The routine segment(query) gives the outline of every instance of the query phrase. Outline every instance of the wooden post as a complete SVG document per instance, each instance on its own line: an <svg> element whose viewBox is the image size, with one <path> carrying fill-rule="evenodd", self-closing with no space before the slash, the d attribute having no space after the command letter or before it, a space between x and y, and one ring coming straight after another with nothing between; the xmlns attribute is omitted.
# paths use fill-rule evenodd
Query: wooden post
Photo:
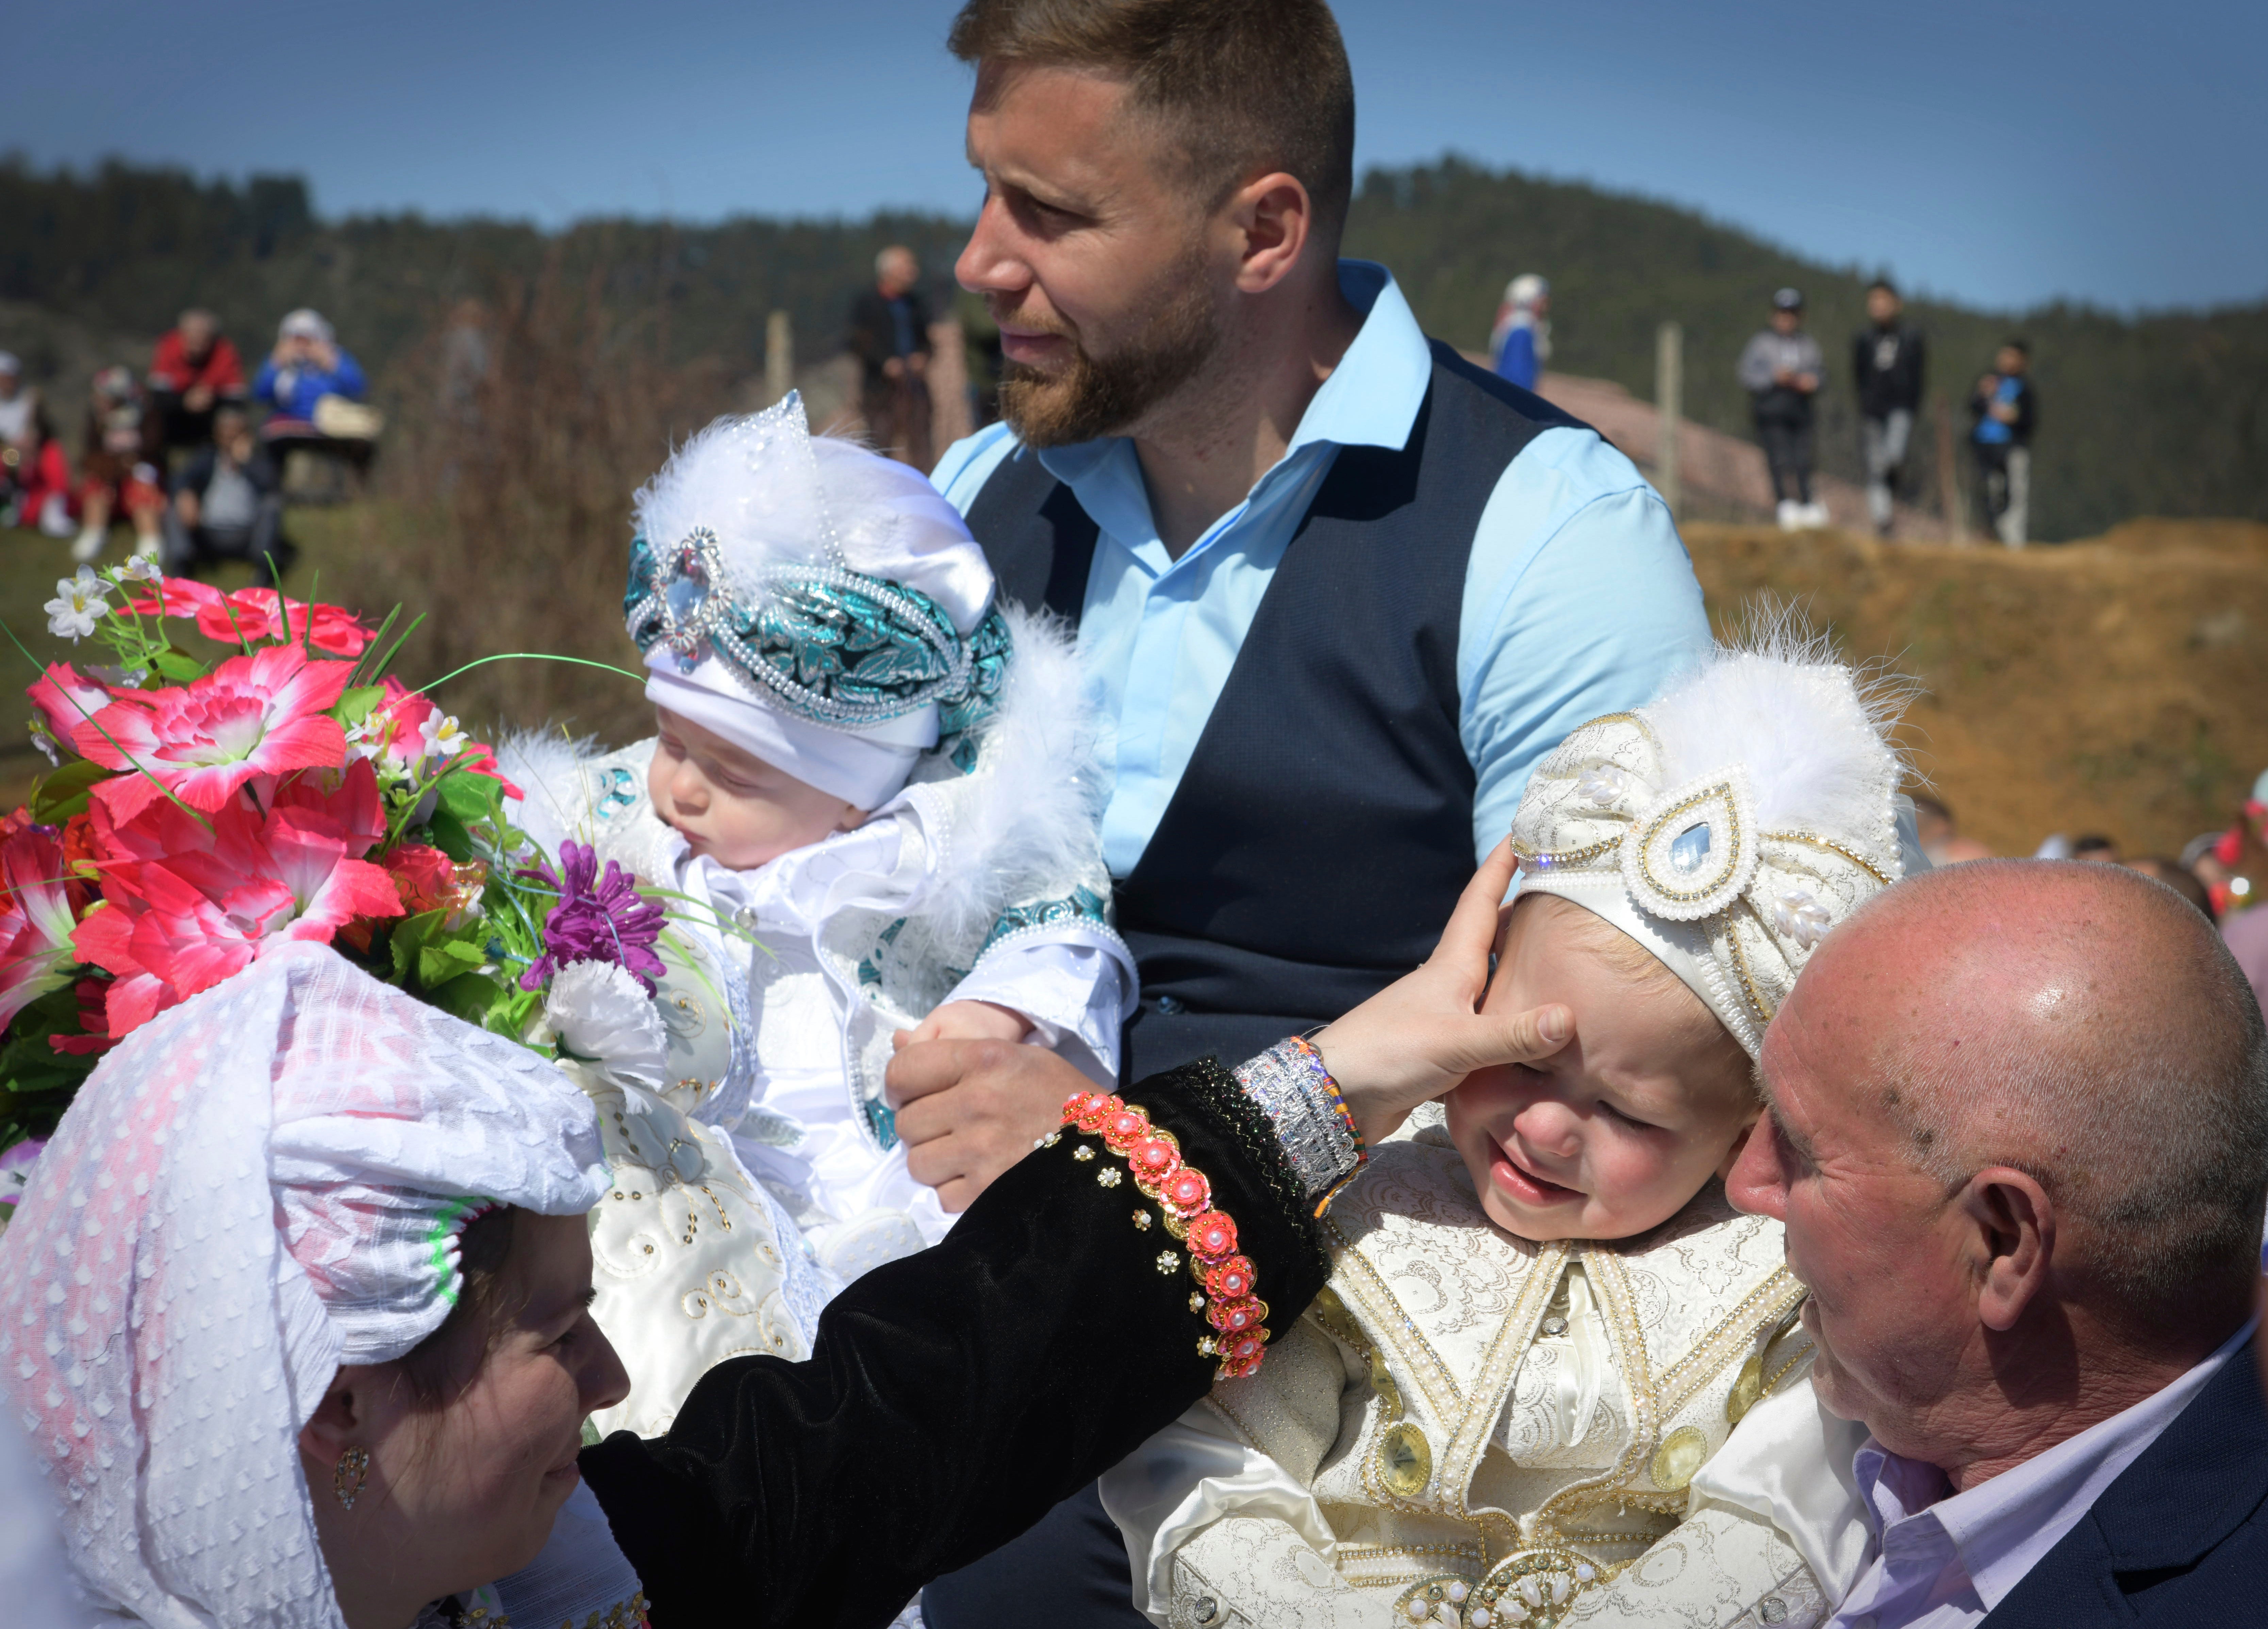
<svg viewBox="0 0 2268 1629"><path fill-rule="evenodd" d="M1657 396L1660 419L1655 458L1656 488L1675 519L1681 504L1679 457L1682 419L1682 325L1673 320L1659 325L1657 338Z"/></svg>
<svg viewBox="0 0 2268 1629"><path fill-rule="evenodd" d="M770 313L767 324L765 350L765 399L767 406L779 402L793 388L795 375L792 325L789 313L777 309Z"/></svg>
<svg viewBox="0 0 2268 1629"><path fill-rule="evenodd" d="M958 319L949 318L932 324L928 332L932 348L927 379L932 400L932 453L938 453L974 431L968 385L965 336Z"/></svg>
<svg viewBox="0 0 2268 1629"><path fill-rule="evenodd" d="M1940 504L1949 542L1956 546L1966 546L1970 542L1967 510L1951 411L1943 395L1933 395L1931 408L1934 423Z"/></svg>

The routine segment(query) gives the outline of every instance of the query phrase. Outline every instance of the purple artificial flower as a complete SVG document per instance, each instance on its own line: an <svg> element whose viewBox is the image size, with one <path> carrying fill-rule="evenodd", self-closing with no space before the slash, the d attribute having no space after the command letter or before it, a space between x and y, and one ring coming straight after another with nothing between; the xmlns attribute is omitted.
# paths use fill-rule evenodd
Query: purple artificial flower
<svg viewBox="0 0 2268 1629"><path fill-rule="evenodd" d="M560 844L563 878L540 857L536 867L518 871L515 875L545 885L558 896L544 924L545 952L519 980L523 990L537 991L565 964L581 960L615 963L639 978L650 995L665 965L653 949L666 917L663 905L639 897L631 874L610 859L600 875L593 846L568 840Z"/></svg>

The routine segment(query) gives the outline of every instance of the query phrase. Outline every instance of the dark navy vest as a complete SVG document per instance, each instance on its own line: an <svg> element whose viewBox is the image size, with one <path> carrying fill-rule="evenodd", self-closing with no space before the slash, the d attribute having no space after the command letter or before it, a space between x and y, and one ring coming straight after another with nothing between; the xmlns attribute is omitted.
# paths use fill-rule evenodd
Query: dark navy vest
<svg viewBox="0 0 2268 1629"><path fill-rule="evenodd" d="M1405 448L1343 447L1287 547L1177 788L1135 869L1116 885L1116 924L1135 954L1142 979L1142 1006L1129 1027L1122 1079L1132 1080L1210 1054L1233 1063L1349 1010L1425 959L1473 871L1473 772L1461 741L1457 654L1468 555L1482 512L1506 466L1541 430L1578 422L1435 343L1432 380ZM1007 598L1079 620L1099 530L1071 491L1020 448L986 483L967 515Z"/></svg>

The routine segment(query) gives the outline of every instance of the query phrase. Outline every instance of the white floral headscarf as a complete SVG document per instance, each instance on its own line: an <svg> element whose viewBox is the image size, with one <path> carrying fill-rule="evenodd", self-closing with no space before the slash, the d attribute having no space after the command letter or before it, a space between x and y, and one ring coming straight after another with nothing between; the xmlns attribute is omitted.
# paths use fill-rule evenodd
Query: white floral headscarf
<svg viewBox="0 0 2268 1629"><path fill-rule="evenodd" d="M607 1180L593 1107L581 1091L526 1049L476 1029L358 971L326 947L294 946L153 1021L124 1041L92 1075L47 1148L0 1249L0 1378L60 1499L67 1549L80 1581L99 1606L152 1625L336 1629L342 1622L319 1546L296 1439L339 1366L399 1358L441 1324L458 1292L457 1238L465 1221L492 1203L574 1215L594 1205Z"/></svg>

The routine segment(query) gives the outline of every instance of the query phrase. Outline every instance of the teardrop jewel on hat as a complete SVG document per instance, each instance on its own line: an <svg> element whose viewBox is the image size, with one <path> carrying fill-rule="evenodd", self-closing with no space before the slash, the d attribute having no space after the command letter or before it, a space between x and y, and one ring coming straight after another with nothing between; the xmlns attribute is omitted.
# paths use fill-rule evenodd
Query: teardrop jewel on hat
<svg viewBox="0 0 2268 1629"><path fill-rule="evenodd" d="M1644 909L1667 920L1695 921L1721 910L1747 888L1757 869L1758 850L1752 799L1744 769L1736 764L1673 788L1644 807L1621 844L1620 860L1625 884Z"/></svg>
<svg viewBox="0 0 2268 1629"><path fill-rule="evenodd" d="M351 1511L367 1477L372 1457L365 1448L356 1446L349 1448L342 1455L335 1468L334 1493L342 1507Z"/></svg>

